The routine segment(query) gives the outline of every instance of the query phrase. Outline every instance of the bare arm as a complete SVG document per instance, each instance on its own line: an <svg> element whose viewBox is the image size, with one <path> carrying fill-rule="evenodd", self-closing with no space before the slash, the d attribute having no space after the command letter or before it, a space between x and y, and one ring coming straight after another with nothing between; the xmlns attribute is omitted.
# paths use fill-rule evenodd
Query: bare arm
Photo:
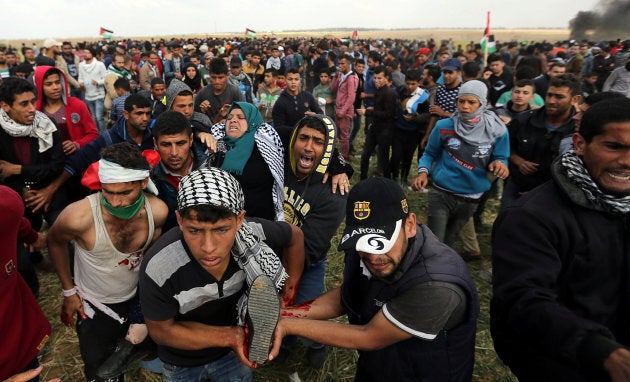
<svg viewBox="0 0 630 382"><path fill-rule="evenodd" d="M247 345L246 336L244 328L235 326L212 326L196 322L184 321L175 321L173 318L165 321L154 321L146 319L147 326L152 339L158 344L184 350L198 350L213 347L220 347L231 348L236 354L241 362L251 368L256 366L247 359Z"/></svg>
<svg viewBox="0 0 630 382"><path fill-rule="evenodd" d="M50 256L58 275L63 290L70 290L74 288L74 284L71 273L68 246L68 242L75 240L80 240L81 236L87 231L91 223L91 211L88 200L84 199L70 205L64 209L50 229L47 237L48 249ZM80 315L83 319L87 318L83 309L79 296L75 294L64 298L62 310L62 320L67 326L72 326L75 312Z"/></svg>
<svg viewBox="0 0 630 382"><path fill-rule="evenodd" d="M304 236L302 230L298 227L291 224L290 226L292 231L291 240L285 248L282 257L282 263L290 277L285 282L282 295L282 302L283 306L290 306L295 300L297 292L297 288L302 274L305 262L304 247Z"/></svg>

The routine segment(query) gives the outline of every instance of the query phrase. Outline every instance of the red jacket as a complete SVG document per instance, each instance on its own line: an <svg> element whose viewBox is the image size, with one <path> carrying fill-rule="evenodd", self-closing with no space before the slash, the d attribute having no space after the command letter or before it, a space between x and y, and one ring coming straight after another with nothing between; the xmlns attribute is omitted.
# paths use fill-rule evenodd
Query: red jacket
<svg viewBox="0 0 630 382"><path fill-rule="evenodd" d="M31 227L27 219L23 217L24 205L19 195L8 187L0 185L0 208L3 212L0 216L0 248L4 248L0 253L0 345L0 382L21 371L34 359L50 337L51 330L50 326L31 291L19 273L17 267L16 244L18 240L33 243L37 238L37 233Z"/></svg>
<svg viewBox="0 0 630 382"><path fill-rule="evenodd" d="M34 78L34 82L38 95L36 102L36 109L43 112L43 79L45 74L51 69L57 71L62 81L63 93L62 97L65 107L65 113L66 121L71 139L75 143L79 144L79 149L95 139L99 134L93 119L87 107L83 101L77 98L69 96L69 89L66 77L62 71L56 67L46 66L39 66L35 69Z"/></svg>

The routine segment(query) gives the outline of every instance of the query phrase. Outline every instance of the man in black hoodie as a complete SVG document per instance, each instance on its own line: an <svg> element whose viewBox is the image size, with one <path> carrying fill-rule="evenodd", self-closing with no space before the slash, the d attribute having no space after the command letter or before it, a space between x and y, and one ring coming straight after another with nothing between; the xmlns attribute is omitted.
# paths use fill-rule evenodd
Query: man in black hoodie
<svg viewBox="0 0 630 382"><path fill-rule="evenodd" d="M332 157L335 143L335 125L329 117L322 115L313 115L305 117L297 123L288 146L289 158L285 163L284 211L286 221L301 228L304 234L304 241L306 264L299 284L295 303L298 304L312 300L324 292L324 278L326 267L326 261L332 238L343 219L347 195L342 195L341 192L333 193L330 179L325 184L322 181ZM321 367L326 357L326 349L323 345L311 343L307 352L307 359L310 365L317 368ZM351 166L340 160L347 167Z"/></svg>

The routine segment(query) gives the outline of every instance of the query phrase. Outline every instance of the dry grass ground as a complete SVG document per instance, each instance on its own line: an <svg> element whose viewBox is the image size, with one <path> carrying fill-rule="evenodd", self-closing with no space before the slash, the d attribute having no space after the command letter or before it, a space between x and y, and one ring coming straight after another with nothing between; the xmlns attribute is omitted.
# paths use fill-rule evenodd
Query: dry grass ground
<svg viewBox="0 0 630 382"><path fill-rule="evenodd" d="M490 269L490 229L498 208L498 200L490 200L484 216L484 225L477 228L479 241L482 249L483 260L467 264L477 286L481 305L481 311L478 322L477 340L475 356L476 360L473 381L512 381L516 380L496 356L489 330L489 305L491 294L491 287L488 270ZM40 303L53 328L52 338L47 347L47 353L41 360L44 366L43 381L53 377L61 377L64 382L82 381L82 362L79 354L76 333L60 323L59 315L62 299L59 292L60 288L56 275L44 273L41 277L42 285ZM289 375L299 375L300 380L312 382L352 381L354 375L357 352L341 349L331 349L322 370L315 370L303 364L305 348L298 344L285 364L264 366L254 372L254 381L289 381ZM331 242L326 279L326 288L330 289L340 285L342 280L343 254L336 250L343 224ZM427 194L407 191L410 209L418 214L420 220L426 223ZM163 380L158 376L136 366L126 374L128 381L141 381L158 382ZM358 182L359 158L352 158L352 163L357 172L351 180L352 184ZM357 136L357 148L362 145L363 133ZM370 165L375 166L375 157Z"/></svg>

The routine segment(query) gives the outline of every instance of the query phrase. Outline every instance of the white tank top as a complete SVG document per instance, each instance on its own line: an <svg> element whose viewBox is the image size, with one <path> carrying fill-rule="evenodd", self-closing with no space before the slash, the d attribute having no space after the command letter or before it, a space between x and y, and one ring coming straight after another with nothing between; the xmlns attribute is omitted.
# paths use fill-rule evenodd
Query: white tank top
<svg viewBox="0 0 630 382"><path fill-rule="evenodd" d="M145 206L149 227L148 237L146 242L140 250L129 253L123 253L117 250L112 243L103 220L100 204L100 192L87 196L91 206L95 231L95 240L94 247L90 252L75 242L74 279L75 284L82 289L89 295L100 302L107 304L119 303L129 300L136 294L138 279L138 274L143 254L151 242L154 234L154 222L149 201L145 198Z"/></svg>

